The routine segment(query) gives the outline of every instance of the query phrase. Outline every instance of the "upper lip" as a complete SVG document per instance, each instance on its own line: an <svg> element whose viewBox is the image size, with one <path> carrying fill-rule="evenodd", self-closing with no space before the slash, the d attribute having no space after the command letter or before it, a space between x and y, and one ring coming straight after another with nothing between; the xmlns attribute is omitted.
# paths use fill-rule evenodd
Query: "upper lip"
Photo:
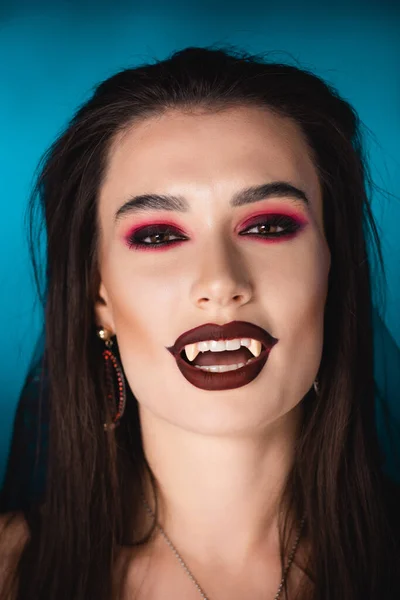
<svg viewBox="0 0 400 600"><path fill-rule="evenodd" d="M252 323L243 321L233 321L222 325L208 323L197 327L185 332L178 337L173 346L166 348L176 357L179 355L186 345L202 341L215 340L223 340L241 338L251 338L260 341L264 347L270 349L278 340L271 335L264 329Z"/></svg>

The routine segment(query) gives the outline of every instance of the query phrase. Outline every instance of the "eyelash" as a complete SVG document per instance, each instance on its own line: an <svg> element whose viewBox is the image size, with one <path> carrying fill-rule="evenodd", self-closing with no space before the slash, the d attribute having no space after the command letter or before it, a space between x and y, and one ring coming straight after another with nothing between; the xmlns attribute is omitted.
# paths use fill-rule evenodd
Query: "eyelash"
<svg viewBox="0 0 400 600"><path fill-rule="evenodd" d="M244 230L238 234L243 236L247 235L261 237L261 239L272 240L279 238L291 238L297 231L303 227L303 223L289 216L280 214L272 214L253 223ZM128 248L133 249L142 250L148 248L159 248L169 246L184 241L188 238L182 236L177 239L159 243L152 242L148 243L142 241L148 237L157 236L166 236L167 234L177 236L173 232L178 230L168 225L161 225L150 225L137 230L133 233L128 235L127 240ZM274 233L261 233L249 234L248 231L256 227L262 226L284 228L283 231L279 231Z"/></svg>

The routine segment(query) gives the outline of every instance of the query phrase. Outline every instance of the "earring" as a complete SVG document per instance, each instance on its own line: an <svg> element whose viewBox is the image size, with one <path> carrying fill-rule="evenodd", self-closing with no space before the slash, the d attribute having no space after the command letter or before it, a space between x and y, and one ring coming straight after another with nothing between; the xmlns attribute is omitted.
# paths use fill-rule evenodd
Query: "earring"
<svg viewBox="0 0 400 600"><path fill-rule="evenodd" d="M97 330L98 337L104 341L106 348L102 353L104 360L107 394L107 399L114 408L117 403L117 411L112 419L111 423L104 423L104 430L109 431L114 430L119 424L124 413L126 401L126 392L124 379L120 365L111 350L113 343L111 339L112 335L109 331L102 327ZM116 400L115 388L113 382L113 369L116 376L118 392L118 404Z"/></svg>
<svg viewBox="0 0 400 600"><path fill-rule="evenodd" d="M314 389L317 396L319 396L319 383L317 379L316 379L313 384Z"/></svg>

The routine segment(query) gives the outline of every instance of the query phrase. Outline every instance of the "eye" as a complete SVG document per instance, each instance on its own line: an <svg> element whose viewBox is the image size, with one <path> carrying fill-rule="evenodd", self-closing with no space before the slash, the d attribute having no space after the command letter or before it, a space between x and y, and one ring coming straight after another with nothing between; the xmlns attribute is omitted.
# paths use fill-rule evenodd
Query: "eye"
<svg viewBox="0 0 400 600"><path fill-rule="evenodd" d="M129 248L135 248L140 249L146 247L166 246L180 240L187 239L186 237L181 234L174 234L175 230L168 225L151 225L137 230L127 237L127 243Z"/></svg>
<svg viewBox="0 0 400 600"><path fill-rule="evenodd" d="M295 233L302 227L302 223L294 218L286 215L278 214L269 214L271 215L259 217L257 222L252 224L250 227L239 233L239 235L255 235L258 237L267 238L272 238L292 236Z"/></svg>
<svg viewBox="0 0 400 600"><path fill-rule="evenodd" d="M126 241L128 248L142 250L169 246L188 239L188 238L176 229L167 224L157 224L146 226L135 230L127 236ZM238 234L242 236L253 236L264 239L273 239L283 237L291 237L305 225L301 220L287 215L277 214L270 214L259 217L253 224L243 231Z"/></svg>

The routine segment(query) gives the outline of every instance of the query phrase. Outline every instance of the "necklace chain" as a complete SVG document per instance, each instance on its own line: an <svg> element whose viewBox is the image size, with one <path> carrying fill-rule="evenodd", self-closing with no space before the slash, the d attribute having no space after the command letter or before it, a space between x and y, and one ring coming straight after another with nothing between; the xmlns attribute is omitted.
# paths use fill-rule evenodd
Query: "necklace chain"
<svg viewBox="0 0 400 600"><path fill-rule="evenodd" d="M209 600L205 593L185 563L175 547L159 523L157 521L156 525L181 565L198 590L201 596L205 600ZM279 600L288 573L294 558L300 539L305 520L305 516L302 517L298 533L290 554L287 566L284 571L283 576L276 594L273 600ZM142 495L142 499L146 509L154 519L155 515L145 498Z"/></svg>

